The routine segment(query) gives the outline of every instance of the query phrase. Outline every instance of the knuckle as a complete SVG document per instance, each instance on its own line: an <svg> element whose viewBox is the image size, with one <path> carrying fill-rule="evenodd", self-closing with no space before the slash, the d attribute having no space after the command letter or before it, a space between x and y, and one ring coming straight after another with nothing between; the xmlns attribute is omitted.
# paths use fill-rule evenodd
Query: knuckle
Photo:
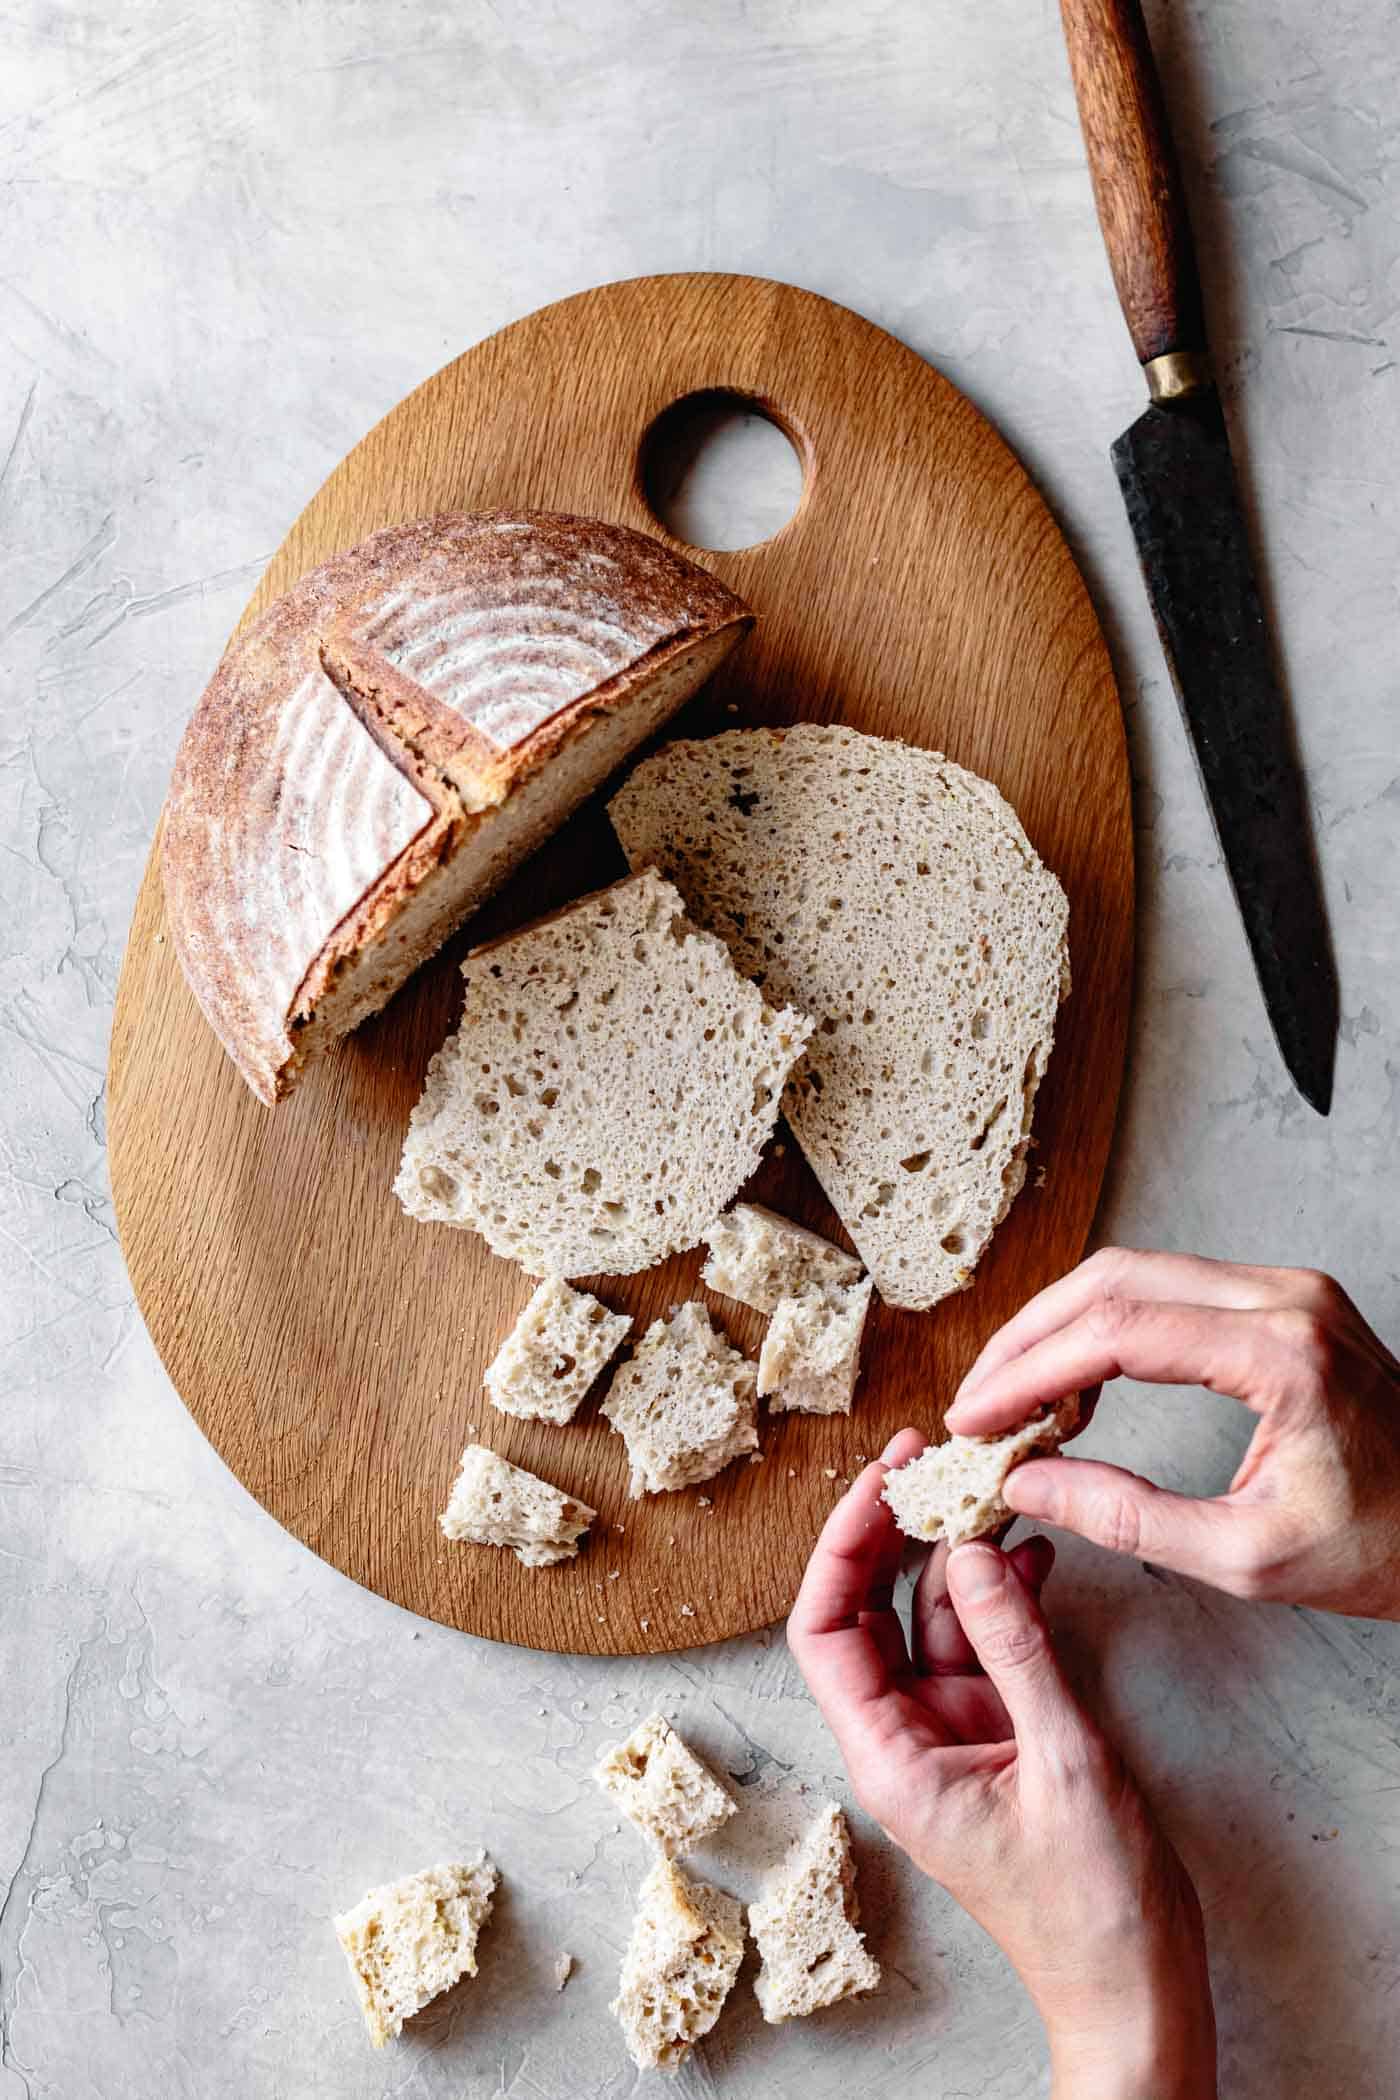
<svg viewBox="0 0 1400 2100"><path fill-rule="evenodd" d="M1021 1622L996 1624L980 1637L978 1645L983 1662L990 1667L1012 1671L1032 1668L1040 1662L1048 1651L1047 1637L1042 1626L1032 1620Z"/></svg>
<svg viewBox="0 0 1400 2100"><path fill-rule="evenodd" d="M1337 1340L1328 1321L1316 1310L1293 1306L1274 1315L1274 1332L1303 1373L1316 1383L1323 1383L1332 1375L1336 1361Z"/></svg>
<svg viewBox="0 0 1400 2100"><path fill-rule="evenodd" d="M1137 1506L1123 1494L1106 1494L1093 1511L1093 1535L1096 1541L1110 1550L1128 1556L1138 1556L1143 1542L1143 1526L1141 1513Z"/></svg>
<svg viewBox="0 0 1400 2100"><path fill-rule="evenodd" d="M1104 1288L1089 1308L1086 1318L1090 1332L1100 1341L1111 1343L1121 1338L1136 1318L1139 1310L1137 1303L1110 1288Z"/></svg>
<svg viewBox="0 0 1400 2100"><path fill-rule="evenodd" d="M1303 1310L1313 1313L1330 1322L1338 1318L1348 1303L1346 1295L1339 1283L1328 1273L1319 1270L1303 1268L1288 1273L1295 1301Z"/></svg>
<svg viewBox="0 0 1400 2100"><path fill-rule="evenodd" d="M1124 1278L1135 1258L1133 1251L1116 1245L1108 1245L1098 1249L1084 1264L1085 1270L1102 1286L1108 1286Z"/></svg>

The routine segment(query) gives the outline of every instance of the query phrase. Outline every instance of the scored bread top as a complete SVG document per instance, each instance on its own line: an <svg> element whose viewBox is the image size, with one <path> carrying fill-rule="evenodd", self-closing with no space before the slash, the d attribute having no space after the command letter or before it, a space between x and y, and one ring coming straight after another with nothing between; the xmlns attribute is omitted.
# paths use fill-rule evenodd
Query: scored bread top
<svg viewBox="0 0 1400 2100"><path fill-rule="evenodd" d="M675 883L695 919L725 940L739 968L772 998L790 1000L818 1025L783 1102L794 1133L886 1302L918 1310L969 1284L975 1263L1023 1182L1034 1097L1050 1053L1058 1004L1068 989L1067 906L1062 887L1036 856L1014 812L993 785L939 755L837 726L800 725L788 730L731 731L701 742L673 741L635 769L609 807L631 866L653 865Z"/></svg>
<svg viewBox="0 0 1400 2100"><path fill-rule="evenodd" d="M412 1217L472 1229L533 1275L631 1274L689 1247L757 1165L777 1115L782 1088L809 1032L805 1018L789 1010L775 1013L735 970L724 945L686 922L676 890L651 872L626 879L466 958L462 1023L432 1061L409 1128L395 1190Z"/></svg>
<svg viewBox="0 0 1400 2100"><path fill-rule="evenodd" d="M751 625L746 608L719 581L640 534L598 521L535 512L446 515L388 527L312 570L231 643L191 719L177 756L163 823L162 863L168 918L183 971L210 1024L254 1091L269 1103L287 1091L297 1075L297 1038L343 967L379 944L430 871L475 837L481 813L500 807L578 735L646 698L658 673L704 638ZM399 982L390 957L368 1011Z"/></svg>
<svg viewBox="0 0 1400 2100"><path fill-rule="evenodd" d="M322 657L338 682L359 693L421 760L450 776L469 809L488 806L557 741L571 709L584 699L601 708L614 681L665 644L733 623L752 624L745 608L715 577L640 534L599 521L540 513L496 512L439 517L374 535L357 550L356 574L321 642Z"/></svg>

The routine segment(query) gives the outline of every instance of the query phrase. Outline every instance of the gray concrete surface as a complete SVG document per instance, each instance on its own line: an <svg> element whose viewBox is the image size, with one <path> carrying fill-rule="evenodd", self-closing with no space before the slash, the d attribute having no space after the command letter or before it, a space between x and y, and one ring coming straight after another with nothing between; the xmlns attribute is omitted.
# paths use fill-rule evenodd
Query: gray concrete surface
<svg viewBox="0 0 1400 2100"><path fill-rule="evenodd" d="M625 2094L635 2082L605 2011L643 1854L588 1782L598 1748L654 1702L670 1706L771 1823L801 1787L842 1789L835 1753L774 1634L655 1663L572 1662L488 1647L408 1618L321 1566L254 1507L194 1431L147 1344L114 1238L103 1151L105 1037L129 912L180 728L261 565L320 478L376 418L433 367L519 312L597 280L665 267L733 267L790 278L856 306L930 356L995 417L1041 481L1082 558L1119 654L1139 792L1141 963L1128 1090L1099 1236L1332 1266L1393 1343L1400 1330L1395 1184L1400 1135L1400 738L1396 709L1400 24L1394 0L1185 0L1154 15L1197 206L1215 327L1253 486L1316 807L1346 1009L1334 1116L1314 1119L1281 1076L1141 594L1105 450L1140 398L1095 227L1054 7L911 0L384 4L384 0L25 0L7 13L0 87L0 685L3 1368L0 1390L0 2100L277 2100ZM1084 1550L1066 1550L1053 1592L1075 1667L1133 1753L1199 1878L1211 1933L1227 2091L1240 2100L1392 2096L1400 2052L1398 1632L1244 1605ZM676 2088L681 2095L939 2095L1015 2100L1046 2088L1038 2026L995 1949L858 1820L868 1910L889 1986L878 2000L787 2031L762 2029L747 1985ZM481 1840L506 1877L479 1978L382 2059L368 2052L326 1916L371 1883ZM1100 1410L1093 1446L1202 1490L1223 1483L1248 1427L1228 1402L1123 1390ZM579 1964L562 1997L548 1973L560 1947Z"/></svg>

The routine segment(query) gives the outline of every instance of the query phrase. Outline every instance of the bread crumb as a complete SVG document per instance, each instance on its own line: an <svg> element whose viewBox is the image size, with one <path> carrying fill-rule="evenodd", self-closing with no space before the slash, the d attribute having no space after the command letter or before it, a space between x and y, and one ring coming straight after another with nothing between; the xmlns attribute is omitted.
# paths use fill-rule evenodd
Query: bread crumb
<svg viewBox="0 0 1400 2100"><path fill-rule="evenodd" d="M556 1958L553 1967L553 1972L556 1991L563 1991L573 1971L574 1961L572 1954L566 1951L561 1951Z"/></svg>
<svg viewBox="0 0 1400 2100"><path fill-rule="evenodd" d="M156 945L164 945L166 937L164 932L157 932L154 937Z"/></svg>
<svg viewBox="0 0 1400 2100"><path fill-rule="evenodd" d="M674 1549L677 1542L675 1536L671 1534L666 1541L668 1549Z"/></svg>
<svg viewBox="0 0 1400 2100"><path fill-rule="evenodd" d="M1038 1189L1045 1187L1047 1178L1047 1168L1043 1165L1038 1168L1034 1179L1033 1186Z"/></svg>
<svg viewBox="0 0 1400 2100"><path fill-rule="evenodd" d="M620 1570L614 1569L608 1573L607 1580L611 1582L620 1579Z"/></svg>
<svg viewBox="0 0 1400 2100"><path fill-rule="evenodd" d="M788 1477L792 1479L797 1477L796 1469L792 1467L789 1467L788 1472Z"/></svg>
<svg viewBox="0 0 1400 2100"><path fill-rule="evenodd" d="M649 1618L643 1617L639 1620L640 1629L644 1632L650 1631L650 1622Z"/></svg>
<svg viewBox="0 0 1400 2100"><path fill-rule="evenodd" d="M712 1497L701 1495L697 1498L698 1506L707 1508L712 1507Z"/></svg>
<svg viewBox="0 0 1400 2100"><path fill-rule="evenodd" d="M828 1466L823 1469L824 1477L830 1480L834 1480L838 1477L836 1468Z"/></svg>
<svg viewBox="0 0 1400 2100"><path fill-rule="evenodd" d="M679 1610L682 1617L691 1618L695 1617L695 1608L693 1604L686 1603L680 1606Z"/></svg>
<svg viewBox="0 0 1400 2100"><path fill-rule="evenodd" d="M864 1466L869 1462L867 1454L857 1452L855 1455L855 1463L859 1466Z"/></svg>

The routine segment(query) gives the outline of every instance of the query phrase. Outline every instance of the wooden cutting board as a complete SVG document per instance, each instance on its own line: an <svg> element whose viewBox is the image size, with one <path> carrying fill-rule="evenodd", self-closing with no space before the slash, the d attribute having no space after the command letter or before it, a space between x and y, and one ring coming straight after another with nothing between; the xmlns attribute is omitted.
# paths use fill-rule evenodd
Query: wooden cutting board
<svg viewBox="0 0 1400 2100"><path fill-rule="evenodd" d="M176 1388L222 1457L270 1513L334 1566L402 1606L480 1635L562 1652L649 1653L728 1637L784 1615L822 1520L856 1469L910 1420L934 1435L957 1379L989 1332L1081 1254L1095 1209L1119 1092L1130 991L1133 891L1129 782L1119 705L1104 639L1069 549L1030 480L988 422L934 369L858 316L795 288L740 276L673 275L604 286L529 316L460 357L406 399L356 447L303 512L260 583L249 616L319 561L385 524L440 509L532 505L600 515L656 534L640 464L648 429L680 397L717 388L751 399L785 428L804 461L804 494L793 520L763 545L700 557L757 610L759 628L678 727L833 719L944 751L999 785L1070 896L1074 987L1038 1106L1029 1181L968 1291L922 1316L875 1307L852 1417L779 1416L763 1424L764 1463L736 1465L704 1489L628 1503L623 1446L590 1405L564 1430L505 1419L487 1404L479 1379L532 1285L473 1235L409 1222L390 1192L401 1140L429 1058L456 1019L465 933L276 1111L257 1104L202 1021L166 938L156 845L141 888L118 992L110 1064L110 1163L121 1240L143 1315ZM528 1572L508 1553L448 1545L437 1527L463 1445L474 1435L599 1509L592 1541L576 1562ZM478 941L624 872L600 799L543 850L469 930ZM600 1279L598 1294L642 1323L700 1289L695 1253L635 1279ZM823 1230L835 1222L791 1141L771 1155L748 1193ZM756 1354L761 1322L717 1297L710 1307L737 1343Z"/></svg>

